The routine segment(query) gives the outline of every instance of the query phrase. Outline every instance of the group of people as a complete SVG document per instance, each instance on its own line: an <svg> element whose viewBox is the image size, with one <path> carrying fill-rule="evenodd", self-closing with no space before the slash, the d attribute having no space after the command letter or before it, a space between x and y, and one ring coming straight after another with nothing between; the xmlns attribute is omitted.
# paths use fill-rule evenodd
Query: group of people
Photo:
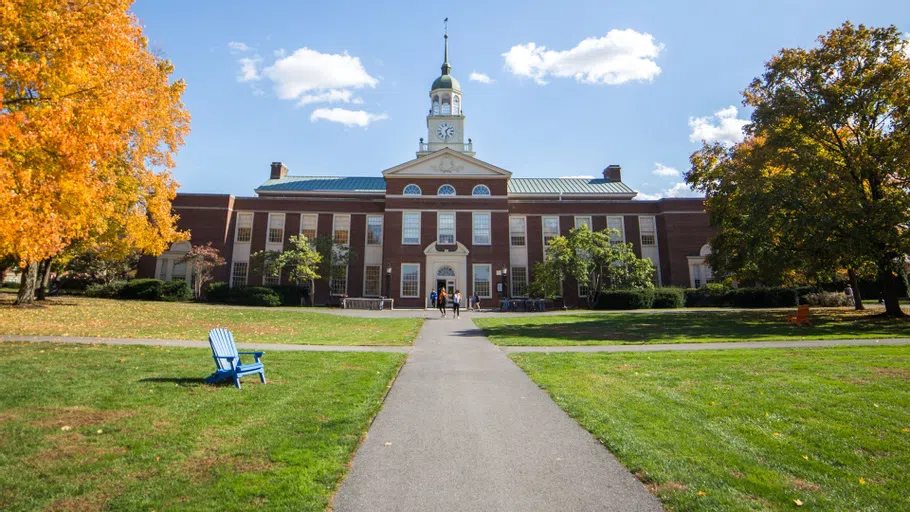
<svg viewBox="0 0 910 512"><path fill-rule="evenodd" d="M442 318L447 318L447 307L449 300L449 296L445 288L440 288L438 294L435 290L430 292L430 302L439 309ZM463 297L460 291L456 289L454 293L451 297L454 318L460 318L460 312L463 301ZM475 293L470 299L470 308L477 311L480 307L479 297Z"/></svg>

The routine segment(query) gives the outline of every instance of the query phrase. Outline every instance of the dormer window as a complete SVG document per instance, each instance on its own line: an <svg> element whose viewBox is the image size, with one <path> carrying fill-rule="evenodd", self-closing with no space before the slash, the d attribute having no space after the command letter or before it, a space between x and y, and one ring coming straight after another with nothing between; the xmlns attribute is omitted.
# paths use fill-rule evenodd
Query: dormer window
<svg viewBox="0 0 910 512"><path fill-rule="evenodd" d="M422 191L421 191L420 187L414 184L409 184L404 188L403 195L418 196L422 195Z"/></svg>
<svg viewBox="0 0 910 512"><path fill-rule="evenodd" d="M441 186L438 190L437 195L440 196L456 196L456 191L452 185L446 184Z"/></svg>
<svg viewBox="0 0 910 512"><path fill-rule="evenodd" d="M490 196L491 194L490 189L485 185L478 185L473 188L472 192L472 196Z"/></svg>

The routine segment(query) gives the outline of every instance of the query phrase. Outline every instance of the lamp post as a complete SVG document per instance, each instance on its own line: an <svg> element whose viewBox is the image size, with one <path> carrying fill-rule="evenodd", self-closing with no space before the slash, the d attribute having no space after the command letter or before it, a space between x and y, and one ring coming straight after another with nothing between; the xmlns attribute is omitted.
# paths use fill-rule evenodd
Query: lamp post
<svg viewBox="0 0 910 512"><path fill-rule="evenodd" d="M391 292L391 280L392 268L391 266L387 266L386 271L386 297L390 298Z"/></svg>
<svg viewBox="0 0 910 512"><path fill-rule="evenodd" d="M502 282L503 295L504 297L508 297L506 285L507 275L508 271L507 267L503 266L501 270Z"/></svg>

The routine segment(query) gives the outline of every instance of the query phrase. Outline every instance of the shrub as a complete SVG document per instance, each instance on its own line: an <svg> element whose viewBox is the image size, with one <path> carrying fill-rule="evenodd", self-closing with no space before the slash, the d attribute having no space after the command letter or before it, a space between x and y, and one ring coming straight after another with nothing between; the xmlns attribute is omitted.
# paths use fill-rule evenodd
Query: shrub
<svg viewBox="0 0 910 512"><path fill-rule="evenodd" d="M109 283L101 283L89 285L85 291L85 295L90 297L115 299L120 297L122 289L126 283L125 281L113 281Z"/></svg>
<svg viewBox="0 0 910 512"><path fill-rule="evenodd" d="M308 296L306 290L302 287L291 284L285 285L268 285L267 287L277 293L281 300L281 305L286 306L299 306L308 303Z"/></svg>
<svg viewBox="0 0 910 512"><path fill-rule="evenodd" d="M203 295L206 300L212 302L219 302L224 303L228 302L231 293L231 289L228 282L213 282L208 284L204 290Z"/></svg>
<svg viewBox="0 0 910 512"><path fill-rule="evenodd" d="M268 306L272 307L281 305L281 299L277 293L269 288L258 286L247 286L245 287L238 287L231 290L231 303L240 305L259 306Z"/></svg>
<svg viewBox="0 0 910 512"><path fill-rule="evenodd" d="M164 283L156 279L135 279L124 283L120 292L120 298L130 300L136 299L143 300L160 300L162 287Z"/></svg>
<svg viewBox="0 0 910 512"><path fill-rule="evenodd" d="M798 306L799 301L796 290L792 288L739 288L731 291L730 295L732 306L740 308L788 307Z"/></svg>
<svg viewBox="0 0 910 512"><path fill-rule="evenodd" d="M191 288L186 281L179 280L162 283L160 290L160 296L155 300L172 301L187 301L193 299L193 293Z"/></svg>
<svg viewBox="0 0 910 512"><path fill-rule="evenodd" d="M653 291L654 296L652 308L663 309L672 309L684 307L684 291L679 288L667 287L665 288L655 288Z"/></svg>
<svg viewBox="0 0 910 512"><path fill-rule="evenodd" d="M651 308L655 297L654 290L650 289L631 289L627 290L610 290L602 292L598 297L592 309L603 310L617 310L646 309Z"/></svg>
<svg viewBox="0 0 910 512"><path fill-rule="evenodd" d="M730 305L730 293L732 289L718 283L709 283L704 286L697 288L685 290L684 297L685 307L721 307Z"/></svg>
<svg viewBox="0 0 910 512"><path fill-rule="evenodd" d="M819 292L817 293L811 293L805 296L808 304L814 306L830 307L851 306L853 305L852 301L843 293L837 292Z"/></svg>

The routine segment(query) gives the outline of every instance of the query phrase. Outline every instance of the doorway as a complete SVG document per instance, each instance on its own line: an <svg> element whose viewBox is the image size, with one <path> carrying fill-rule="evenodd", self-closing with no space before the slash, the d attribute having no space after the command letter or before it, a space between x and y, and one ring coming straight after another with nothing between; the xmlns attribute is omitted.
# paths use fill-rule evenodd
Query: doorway
<svg viewBox="0 0 910 512"><path fill-rule="evenodd" d="M444 289L450 298L453 296L455 291L456 273L453 267L448 265L445 265L438 268L436 275L436 287L437 293L440 289Z"/></svg>

